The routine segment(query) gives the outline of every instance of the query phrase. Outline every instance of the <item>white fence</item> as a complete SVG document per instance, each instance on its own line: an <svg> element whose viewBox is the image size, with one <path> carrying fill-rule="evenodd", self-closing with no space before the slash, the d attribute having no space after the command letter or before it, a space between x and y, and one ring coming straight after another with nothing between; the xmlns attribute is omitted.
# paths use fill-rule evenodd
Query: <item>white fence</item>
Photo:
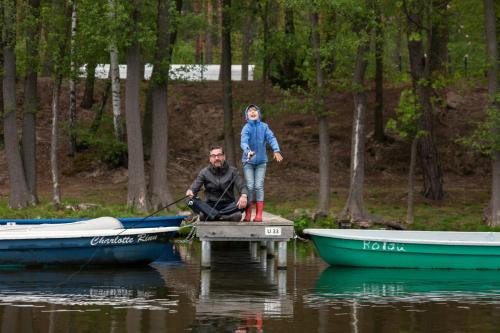
<svg viewBox="0 0 500 333"><path fill-rule="evenodd" d="M215 81L219 80L220 65L209 65L187 64L184 65L180 64L175 64L170 66L169 78L173 80L200 81L206 80L207 81ZM96 78L105 79L109 77L109 64L99 64L96 68ZM237 81L241 80L242 65L232 65L231 70L231 76L232 80ZM149 80L151 76L153 65L149 64L146 64L144 70L144 79ZM120 79L126 79L127 75L127 65L119 65L120 75ZM255 65L248 65L248 80L254 80L254 75ZM80 69L80 77L86 77L86 66L82 66Z"/></svg>

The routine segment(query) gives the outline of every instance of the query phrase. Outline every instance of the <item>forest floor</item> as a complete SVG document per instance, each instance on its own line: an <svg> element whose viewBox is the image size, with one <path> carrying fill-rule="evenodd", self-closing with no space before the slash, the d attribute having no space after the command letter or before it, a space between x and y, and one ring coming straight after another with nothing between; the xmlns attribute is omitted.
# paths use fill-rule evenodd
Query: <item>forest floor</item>
<svg viewBox="0 0 500 333"><path fill-rule="evenodd" d="M435 215L454 215L451 224L457 224L463 214L470 214L477 223L481 223L482 209L487 205L491 183L491 164L488 158L457 142L460 138L470 134L474 123L484 118L484 111L487 101L487 91L482 84L458 84L440 92L446 106L436 109L436 139L444 177L445 200L433 202L416 195L416 220L426 224ZM297 214L297 208L313 210L317 202L319 147L317 120L313 114L283 110L284 98L279 91L269 87L264 91L260 82L233 82L234 131L237 145L243 121L241 111L244 105L254 103L262 106L264 118L276 135L285 159L282 163L269 162L266 183L266 196L270 209L287 214ZM207 150L210 143L223 141L222 85L218 82L188 83L174 81L169 87L169 178L174 198L181 197L199 170L208 163ZM404 220L406 206L406 190L410 145L393 135L384 144L373 141L374 90L369 90L366 132L365 175L365 203L368 210L392 220ZM127 172L125 168L111 168L97 159L93 150L81 151L74 157L68 156L68 147L65 133L68 104L68 91L65 83L61 100L61 142L60 155L62 199L71 202L124 205L127 197ZM349 92L336 92L327 96L327 109L333 113L330 119L332 214L338 214L342 209L348 193L353 100ZM41 109L37 122L39 194L41 198L50 201L52 188L50 173L51 80L39 79ZM402 87L386 86L384 93L385 119L393 116ZM0 201L6 202L9 190L7 167L3 149L0 149ZM79 121L88 124L93 119L95 111L78 108ZM95 96L96 104L100 103L104 82L97 82ZM417 169L417 193L422 189L422 176ZM83 81L78 94L78 104L83 96ZM106 113L111 113L109 98ZM241 152L237 146L238 160ZM19 100L19 111L23 103Z"/></svg>

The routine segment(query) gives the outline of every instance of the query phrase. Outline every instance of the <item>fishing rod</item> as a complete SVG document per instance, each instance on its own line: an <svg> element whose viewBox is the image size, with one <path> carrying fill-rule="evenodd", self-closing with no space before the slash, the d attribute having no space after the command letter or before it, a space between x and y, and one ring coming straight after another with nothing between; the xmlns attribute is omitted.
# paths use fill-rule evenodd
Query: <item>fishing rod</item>
<svg viewBox="0 0 500 333"><path fill-rule="evenodd" d="M187 195L186 195L181 198L160 208L154 212L149 215L145 217L141 220L138 222L142 222L150 217L151 217L161 211L183 200L187 198L189 196Z"/></svg>

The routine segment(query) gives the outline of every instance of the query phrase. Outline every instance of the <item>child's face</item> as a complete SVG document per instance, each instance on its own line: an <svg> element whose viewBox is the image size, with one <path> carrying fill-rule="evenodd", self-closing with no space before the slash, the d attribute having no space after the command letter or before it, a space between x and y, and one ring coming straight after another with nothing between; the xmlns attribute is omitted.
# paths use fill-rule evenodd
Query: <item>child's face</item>
<svg viewBox="0 0 500 333"><path fill-rule="evenodd" d="M259 114L256 108L250 108L247 112L248 119L254 121L259 119Z"/></svg>

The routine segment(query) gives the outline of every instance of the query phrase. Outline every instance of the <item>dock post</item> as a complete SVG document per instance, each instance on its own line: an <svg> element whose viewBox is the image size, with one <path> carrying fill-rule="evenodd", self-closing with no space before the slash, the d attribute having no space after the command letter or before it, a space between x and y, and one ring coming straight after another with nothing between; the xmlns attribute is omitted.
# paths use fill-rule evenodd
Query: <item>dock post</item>
<svg viewBox="0 0 500 333"><path fill-rule="evenodd" d="M202 247L201 260L201 264L202 268L209 269L211 268L211 246L210 241L202 240Z"/></svg>
<svg viewBox="0 0 500 333"><path fill-rule="evenodd" d="M210 270L201 270L201 297L207 298L209 296L210 290Z"/></svg>
<svg viewBox="0 0 500 333"><path fill-rule="evenodd" d="M277 275L278 273L278 292L280 296L285 296L287 291L287 272L283 270L278 270Z"/></svg>
<svg viewBox="0 0 500 333"><path fill-rule="evenodd" d="M261 249L260 252L260 261L261 269L264 271L268 270L267 269L267 250L265 249Z"/></svg>
<svg viewBox="0 0 500 333"><path fill-rule="evenodd" d="M274 255L275 248L274 243L274 241L267 241L267 253L268 257L273 257Z"/></svg>
<svg viewBox="0 0 500 333"><path fill-rule="evenodd" d="M281 241L279 242L278 243L278 263L277 268L280 269L286 269L287 267L287 242L285 241Z"/></svg>
<svg viewBox="0 0 500 333"><path fill-rule="evenodd" d="M266 271L267 279L269 283L274 284L275 282L275 269L276 263L274 259L275 258L268 258L267 261L267 266Z"/></svg>
<svg viewBox="0 0 500 333"><path fill-rule="evenodd" d="M250 248L250 252L252 260L257 260L258 256L258 243L256 242L252 242L252 240L249 244Z"/></svg>

